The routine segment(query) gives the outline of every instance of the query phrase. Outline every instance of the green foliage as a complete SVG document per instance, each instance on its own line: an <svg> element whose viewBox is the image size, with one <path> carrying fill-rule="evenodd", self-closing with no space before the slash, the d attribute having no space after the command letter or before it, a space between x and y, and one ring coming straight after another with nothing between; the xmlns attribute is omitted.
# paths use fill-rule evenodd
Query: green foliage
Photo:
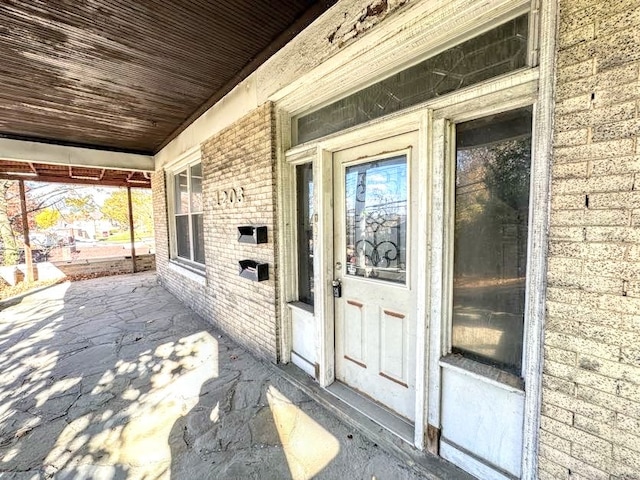
<svg viewBox="0 0 640 480"><path fill-rule="evenodd" d="M486 185L492 194L514 210L519 211L528 206L529 193L531 137L525 139L506 142L494 148L495 160L487 165L486 178Z"/></svg>
<svg viewBox="0 0 640 480"><path fill-rule="evenodd" d="M494 145L477 147L466 152L464 157L458 159L458 168L459 174L456 195L456 257L457 271L466 275L521 275L520 266L525 264L521 257L526 251L526 238L531 156L530 137L526 138L504 141Z"/></svg>
<svg viewBox="0 0 640 480"><path fill-rule="evenodd" d="M11 206L8 197L8 193L11 187L17 183L7 180L0 180L0 239L2 243L0 246L2 250L2 258L4 265L13 265L17 264L19 257L17 244L12 227L10 213Z"/></svg>
<svg viewBox="0 0 640 480"><path fill-rule="evenodd" d="M129 225L129 220L127 190L120 189L113 192L105 201L101 209L101 211L105 218L117 225L122 229L127 229ZM151 232L153 227L153 216L151 195L150 191L131 190L132 198L132 205L134 220L134 228L138 229L145 232Z"/></svg>
<svg viewBox="0 0 640 480"><path fill-rule="evenodd" d="M35 214L35 220L36 224L40 229L45 230L49 229L56 225L59 221L61 217L60 213L57 209L53 208L45 208Z"/></svg>

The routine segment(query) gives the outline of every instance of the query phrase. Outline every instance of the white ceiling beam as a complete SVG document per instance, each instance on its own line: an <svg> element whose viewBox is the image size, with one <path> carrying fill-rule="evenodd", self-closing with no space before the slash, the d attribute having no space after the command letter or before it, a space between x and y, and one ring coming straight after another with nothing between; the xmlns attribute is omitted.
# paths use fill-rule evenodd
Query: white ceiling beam
<svg viewBox="0 0 640 480"><path fill-rule="evenodd" d="M0 159L4 160L34 163L40 163L78 167L130 170L145 172L154 172L154 161L152 156L146 155L107 151L78 147L56 145L34 142L0 138Z"/></svg>

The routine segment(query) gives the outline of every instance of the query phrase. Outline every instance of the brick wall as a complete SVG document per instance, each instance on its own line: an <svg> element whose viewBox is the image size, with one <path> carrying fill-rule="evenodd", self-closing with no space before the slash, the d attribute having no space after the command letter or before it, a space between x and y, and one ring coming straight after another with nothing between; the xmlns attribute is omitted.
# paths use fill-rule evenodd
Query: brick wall
<svg viewBox="0 0 640 480"><path fill-rule="evenodd" d="M240 343L248 347L260 356L276 361L278 356L277 337L277 291L275 277L275 224L275 118L270 103L262 106L202 144L202 157L204 178L203 191L205 198L204 226L206 251L207 293L211 301L211 321ZM238 275L238 262L245 258L269 264L269 281L253 282ZM239 243L237 227L243 225L266 225L268 229L268 243L256 245ZM222 202L226 190L230 195L234 188L237 194L242 188L242 202Z"/></svg>
<svg viewBox="0 0 640 480"><path fill-rule="evenodd" d="M549 264L539 475L541 479L578 479L626 480L640 479L640 115L640 4L636 1L598 2L594 0L562 0L560 4L557 68Z"/></svg>
<svg viewBox="0 0 640 480"><path fill-rule="evenodd" d="M201 146L203 173L205 255L206 271L206 286L192 281L170 267L166 218L166 190L164 172L156 172L152 178L156 240L156 259L159 278L165 287L204 318L258 355L275 362L278 357L277 309L275 225L276 188L275 183L275 119L271 104L265 104L209 139ZM238 262L245 258L269 264L269 281L253 282L238 275ZM266 225L268 229L268 243L257 245L238 243L238 225ZM241 188L241 202L237 200Z"/></svg>
<svg viewBox="0 0 640 480"><path fill-rule="evenodd" d="M118 274L132 273L133 270L131 258L121 257L119 258L114 258L93 259L85 261L65 262L55 262L54 265L63 273L68 276L83 275ZM136 255L136 271L141 272L155 269L155 255L151 254L145 255Z"/></svg>

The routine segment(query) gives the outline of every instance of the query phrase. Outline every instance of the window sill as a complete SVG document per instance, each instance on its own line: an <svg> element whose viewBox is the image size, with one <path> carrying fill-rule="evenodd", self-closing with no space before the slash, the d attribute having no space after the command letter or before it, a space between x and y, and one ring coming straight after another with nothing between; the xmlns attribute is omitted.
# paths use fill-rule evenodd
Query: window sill
<svg viewBox="0 0 640 480"><path fill-rule="evenodd" d="M457 354L450 354L441 358L439 363L441 367L455 370L464 374L493 384L503 389L524 395L524 381L520 377L491 366L480 363Z"/></svg>
<svg viewBox="0 0 640 480"><path fill-rule="evenodd" d="M197 283L202 285L206 285L206 274L204 270L200 270L173 259L171 259L168 264L169 268L175 272Z"/></svg>
<svg viewBox="0 0 640 480"><path fill-rule="evenodd" d="M289 307L309 313L314 314L314 307L311 305L298 301L293 301L295 302L290 302L288 303Z"/></svg>

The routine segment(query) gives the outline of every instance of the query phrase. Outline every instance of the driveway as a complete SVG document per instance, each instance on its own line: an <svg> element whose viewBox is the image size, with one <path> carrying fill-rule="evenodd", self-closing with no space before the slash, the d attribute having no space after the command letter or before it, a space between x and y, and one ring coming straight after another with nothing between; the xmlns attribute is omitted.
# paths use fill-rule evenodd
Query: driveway
<svg viewBox="0 0 640 480"><path fill-rule="evenodd" d="M154 272L61 284L23 298L21 302L0 311L0 479L214 479L294 479L317 478L340 479L419 479L415 472L342 423L275 373L272 367L256 359L208 325L157 284Z"/></svg>

